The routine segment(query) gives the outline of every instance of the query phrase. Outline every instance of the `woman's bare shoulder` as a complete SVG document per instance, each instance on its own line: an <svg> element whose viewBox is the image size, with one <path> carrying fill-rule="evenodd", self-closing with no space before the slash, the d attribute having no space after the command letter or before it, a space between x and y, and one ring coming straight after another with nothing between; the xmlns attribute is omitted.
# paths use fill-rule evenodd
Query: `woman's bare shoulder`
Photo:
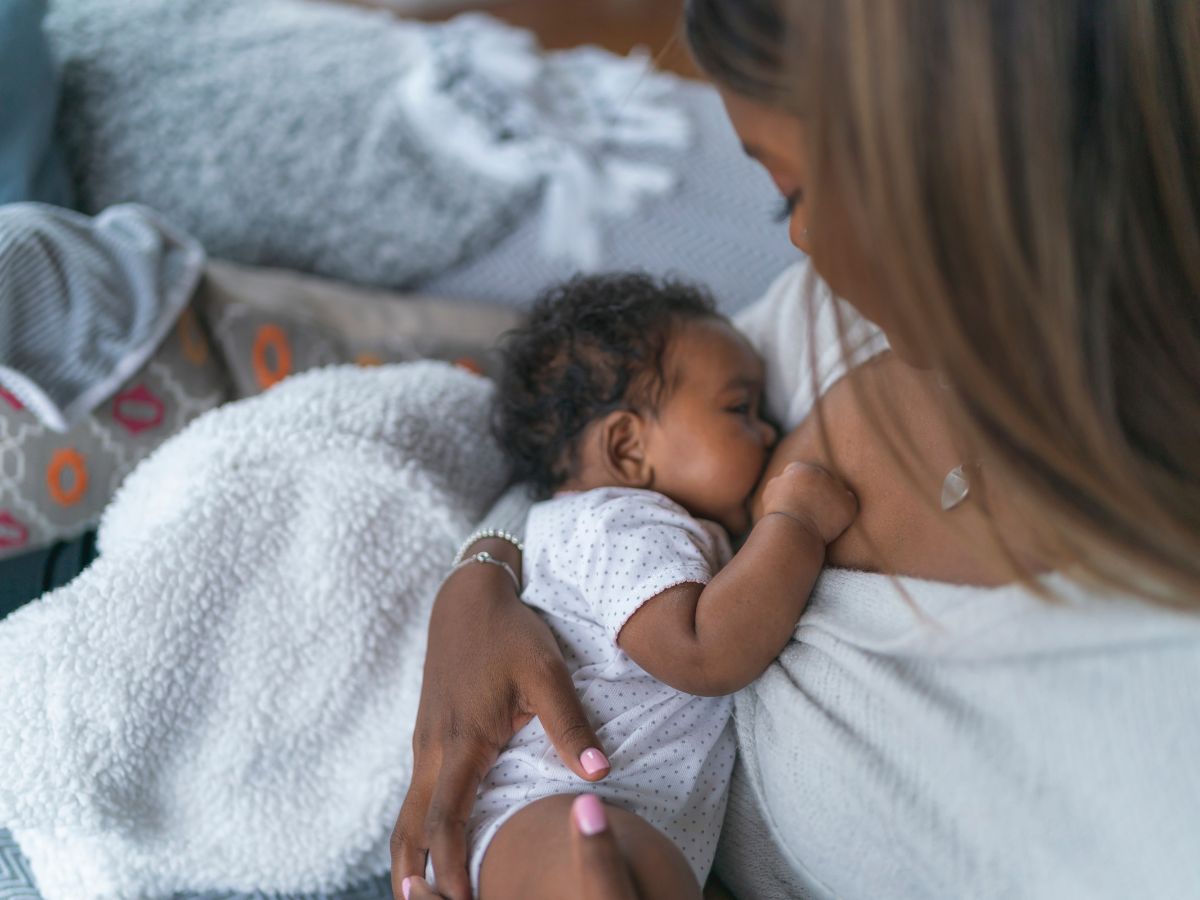
<svg viewBox="0 0 1200 900"><path fill-rule="evenodd" d="M860 511L855 523L829 549L827 560L831 565L961 583L995 585L1013 580L1013 572L993 538L979 506L970 499L950 512L940 508L941 487L948 471L964 462L938 405L932 376L910 368L889 352L855 369L829 389L810 416L780 442L767 472L778 471L794 458L819 463L831 469L859 497Z"/></svg>

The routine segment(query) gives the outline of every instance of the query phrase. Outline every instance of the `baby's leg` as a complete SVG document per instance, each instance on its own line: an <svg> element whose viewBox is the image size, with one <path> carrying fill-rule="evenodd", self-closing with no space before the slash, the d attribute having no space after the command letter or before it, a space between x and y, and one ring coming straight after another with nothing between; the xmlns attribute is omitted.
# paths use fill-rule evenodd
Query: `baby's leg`
<svg viewBox="0 0 1200 900"><path fill-rule="evenodd" d="M479 900L557 900L577 896L579 887L573 870L570 840L570 809L574 795L558 795L537 800L511 817L500 829L486 851L481 868ZM607 805L608 824L628 864L640 898L659 900L701 900L701 890L682 852L663 834L636 815Z"/></svg>

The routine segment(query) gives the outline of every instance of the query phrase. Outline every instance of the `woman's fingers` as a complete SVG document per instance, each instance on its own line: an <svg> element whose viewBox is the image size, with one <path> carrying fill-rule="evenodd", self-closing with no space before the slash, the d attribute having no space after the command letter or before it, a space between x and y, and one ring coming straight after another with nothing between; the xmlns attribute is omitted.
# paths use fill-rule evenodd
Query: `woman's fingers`
<svg viewBox="0 0 1200 900"><path fill-rule="evenodd" d="M394 900L436 900L444 900L444 895L435 892L424 879L418 876L404 878L399 887L393 886Z"/></svg>
<svg viewBox="0 0 1200 900"><path fill-rule="evenodd" d="M495 761L495 750L485 753L480 747L463 747L448 754L443 762L437 785L430 802L426 826L430 855L439 890L452 900L469 900L471 893L467 867L467 851L466 830L470 814L475 802L480 781Z"/></svg>
<svg viewBox="0 0 1200 900"><path fill-rule="evenodd" d="M392 839L393 891L402 896L403 879L423 875L428 854L441 894L453 900L465 900L471 896L467 868L466 827L480 782L514 732L536 714L565 763L581 778L594 781L607 774L610 765L585 714L553 633L537 612L521 603L508 576L491 566L467 566L444 583L434 604L414 746L413 781L397 820ZM520 559L511 545L492 547L482 542L476 544L517 567Z"/></svg>
<svg viewBox="0 0 1200 900"><path fill-rule="evenodd" d="M572 855L577 877L576 882L584 887L583 900L636 900L637 894L626 862L608 825L604 804L593 794L584 794L576 798L571 807L571 839Z"/></svg>
<svg viewBox="0 0 1200 900"><path fill-rule="evenodd" d="M530 712L537 716L563 762L580 777L588 781L598 781L609 773L611 766L584 710L569 672L561 657L552 658L540 666L539 677L532 679L525 688Z"/></svg>
<svg viewBox="0 0 1200 900"><path fill-rule="evenodd" d="M421 766L415 760L413 779L400 811L391 838L391 875L393 896L397 898L402 896L401 883L407 876L424 874L426 865L427 843L425 836L425 824L437 774L429 765Z"/></svg>

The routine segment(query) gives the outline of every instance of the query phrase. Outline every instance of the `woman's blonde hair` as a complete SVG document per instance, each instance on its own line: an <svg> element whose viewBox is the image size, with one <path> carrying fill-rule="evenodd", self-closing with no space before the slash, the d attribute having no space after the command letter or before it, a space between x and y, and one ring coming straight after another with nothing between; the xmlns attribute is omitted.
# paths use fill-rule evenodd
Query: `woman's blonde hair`
<svg viewBox="0 0 1200 900"><path fill-rule="evenodd" d="M822 185L848 216L858 246L870 248L900 323L897 336L932 364L948 384L952 419L958 437L982 459L990 481L1014 489L1032 534L1051 561L1148 598L1200 608L1200 2L1185 0L690 0L687 13L688 37L700 65L728 88L803 116L807 125L813 228L821 221Z"/></svg>

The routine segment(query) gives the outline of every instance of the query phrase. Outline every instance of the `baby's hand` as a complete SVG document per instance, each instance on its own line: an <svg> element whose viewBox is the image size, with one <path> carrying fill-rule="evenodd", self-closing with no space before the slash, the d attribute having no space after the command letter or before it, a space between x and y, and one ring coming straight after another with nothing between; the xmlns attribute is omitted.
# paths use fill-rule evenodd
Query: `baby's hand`
<svg viewBox="0 0 1200 900"><path fill-rule="evenodd" d="M858 505L856 496L826 470L816 465L793 461L779 474L770 479L763 492L763 515L778 513L795 519L818 535L828 545L845 531L857 515Z"/></svg>

